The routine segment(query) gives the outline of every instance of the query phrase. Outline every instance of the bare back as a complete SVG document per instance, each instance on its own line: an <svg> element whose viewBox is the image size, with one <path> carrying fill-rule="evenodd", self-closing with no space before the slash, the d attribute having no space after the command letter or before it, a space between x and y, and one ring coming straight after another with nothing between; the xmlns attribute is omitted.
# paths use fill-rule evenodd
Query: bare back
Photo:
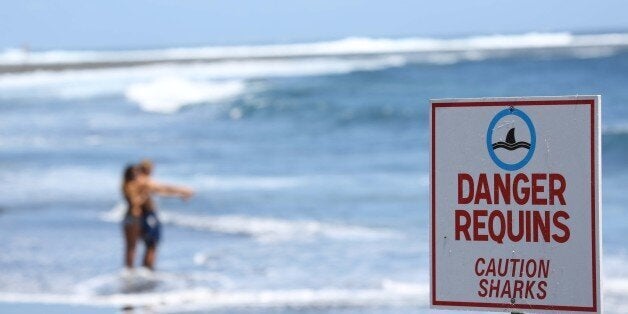
<svg viewBox="0 0 628 314"><path fill-rule="evenodd" d="M125 182L122 187L123 194L126 202L127 202L127 211L126 216L139 217L141 216L142 208L142 204L145 203L145 197L142 192L142 187L141 183L136 180L132 180L134 181Z"/></svg>

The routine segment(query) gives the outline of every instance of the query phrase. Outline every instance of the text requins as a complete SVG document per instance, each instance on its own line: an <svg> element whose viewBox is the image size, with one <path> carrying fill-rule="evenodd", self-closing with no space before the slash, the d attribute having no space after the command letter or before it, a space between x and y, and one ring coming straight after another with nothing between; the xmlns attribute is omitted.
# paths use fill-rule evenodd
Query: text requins
<svg viewBox="0 0 628 314"><path fill-rule="evenodd" d="M455 239L469 241L494 241L502 244L505 238L513 242L523 241L528 242L552 242L563 243L569 240L570 231L566 221L571 217L565 210L536 210L531 206L548 205L566 205L564 194L567 185L564 177L557 173L533 173L529 176L523 172L515 175L494 173L492 182L488 180L487 174L483 173L478 174L476 178L467 173L458 173L458 205L511 205L513 201L520 206L530 206L522 210L489 210L482 208L476 208L471 210L455 209Z"/></svg>

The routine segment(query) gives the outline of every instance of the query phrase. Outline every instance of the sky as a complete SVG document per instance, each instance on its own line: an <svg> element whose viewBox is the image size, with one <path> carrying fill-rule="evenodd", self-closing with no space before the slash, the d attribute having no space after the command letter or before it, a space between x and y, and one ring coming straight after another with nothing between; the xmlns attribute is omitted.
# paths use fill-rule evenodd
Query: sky
<svg viewBox="0 0 628 314"><path fill-rule="evenodd" d="M579 0L463 0L459 1L449 0L414 1L402 0L368 1L344 0L251 0L247 1L235 0L118 0L96 1L74 0L0 0L0 49L27 46L32 49L129 49L183 46L301 42L336 39L354 36L385 37L406 37L419 36L442 37L459 37L477 34L506 34L530 32L571 31L581 32L594 31L628 31L628 1L618 0L591 1Z"/></svg>

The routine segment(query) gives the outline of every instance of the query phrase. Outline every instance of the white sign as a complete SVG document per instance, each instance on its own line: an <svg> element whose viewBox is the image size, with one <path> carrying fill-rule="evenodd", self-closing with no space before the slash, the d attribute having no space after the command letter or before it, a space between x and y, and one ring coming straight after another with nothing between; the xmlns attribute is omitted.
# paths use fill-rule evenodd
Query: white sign
<svg viewBox="0 0 628 314"><path fill-rule="evenodd" d="M560 311L601 312L600 273L601 238L600 223L601 143L600 128L600 96L575 96L571 97L553 97L431 100L431 182L430 186L431 220L431 305L435 308L477 309L499 311Z"/></svg>

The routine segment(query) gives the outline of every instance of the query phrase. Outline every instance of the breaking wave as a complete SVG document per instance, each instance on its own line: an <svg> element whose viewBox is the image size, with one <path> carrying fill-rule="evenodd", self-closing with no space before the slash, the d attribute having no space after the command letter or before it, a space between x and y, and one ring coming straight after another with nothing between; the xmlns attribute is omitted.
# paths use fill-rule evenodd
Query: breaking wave
<svg viewBox="0 0 628 314"><path fill-rule="evenodd" d="M337 40L306 43L263 45L223 46L122 51L79 51L59 50L35 52L16 49L10 49L0 53L0 66L16 65L87 64L106 64L151 62L213 61L261 58L275 58L360 55L437 52L506 50L553 48L602 48L597 50L586 50L581 53L583 57L606 55L615 47L628 46L628 34L622 33L596 34L582 34L578 35L565 32L551 33L532 33L512 35L490 35L448 39L436 38L402 38L398 39L353 37Z"/></svg>
<svg viewBox="0 0 628 314"><path fill-rule="evenodd" d="M247 84L246 80L271 77L280 77L345 74L357 71L371 71L404 65L406 61L402 56L384 56L371 58L351 59L330 58L322 59L300 59L232 61L198 64L159 64L122 68L86 69L58 71L40 71L20 73L9 73L0 75L0 97L6 99L55 98L67 100L117 96L124 96L130 101L138 104L142 110L152 112L171 113L188 104L207 102L221 102L238 96L244 92Z"/></svg>
<svg viewBox="0 0 628 314"><path fill-rule="evenodd" d="M292 220L246 216L242 215L205 215L181 214L168 211L160 211L160 217L163 223L179 227L231 235L238 235L250 237L261 242L304 241L322 237L326 238L346 240L375 240L397 238L402 237L399 233L386 229L374 228L336 223L326 223L313 220ZM125 210L124 204L118 204L109 211L101 214L101 219L110 222L119 222L123 217Z"/></svg>
<svg viewBox="0 0 628 314"><path fill-rule="evenodd" d="M52 51L30 52L11 49L0 53L0 97L7 99L38 98L83 99L102 97L124 97L146 112L172 113L184 106L199 103L220 103L236 98L245 93L250 80L264 78L346 74L358 71L374 71L411 64L451 64L463 61L476 61L510 56L532 51L543 54L553 51L575 58L594 58L610 56L628 47L628 34L575 35L568 33L529 33L516 35L496 35L449 39L425 38L384 39L370 38L347 38L342 40L295 44L248 46L182 48L126 51Z"/></svg>
<svg viewBox="0 0 628 314"><path fill-rule="evenodd" d="M152 82L131 84L126 90L125 95L128 99L137 103L144 111L162 113L172 113L187 105L204 102L217 102L232 98L242 93L244 89L244 83L240 81L212 82L195 82L179 78L161 78Z"/></svg>

